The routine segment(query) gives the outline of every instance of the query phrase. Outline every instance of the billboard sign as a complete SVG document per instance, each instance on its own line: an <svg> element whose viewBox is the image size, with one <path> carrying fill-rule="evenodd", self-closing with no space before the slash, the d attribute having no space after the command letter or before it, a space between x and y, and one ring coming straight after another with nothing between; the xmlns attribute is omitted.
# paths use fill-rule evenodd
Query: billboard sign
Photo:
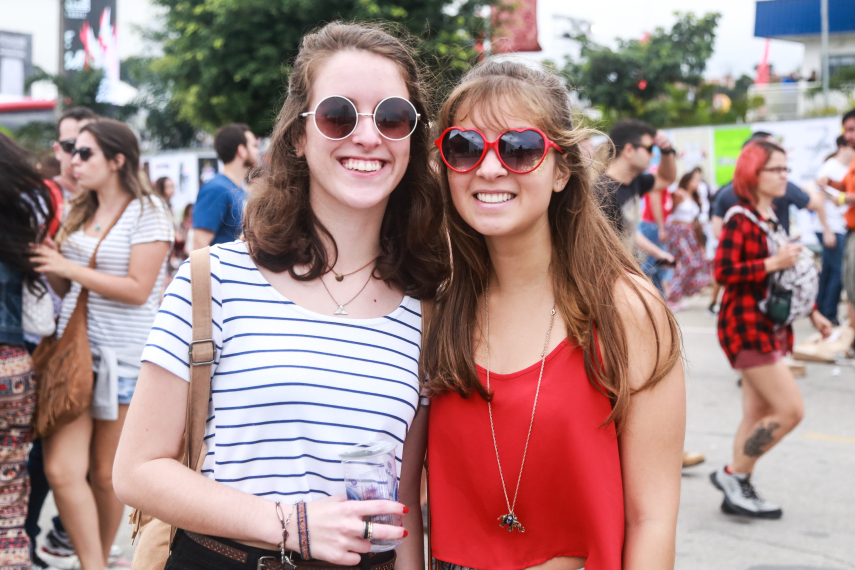
<svg viewBox="0 0 855 570"><path fill-rule="evenodd" d="M0 94L18 96L25 96L25 80L33 73L32 54L32 35L0 31Z"/></svg>

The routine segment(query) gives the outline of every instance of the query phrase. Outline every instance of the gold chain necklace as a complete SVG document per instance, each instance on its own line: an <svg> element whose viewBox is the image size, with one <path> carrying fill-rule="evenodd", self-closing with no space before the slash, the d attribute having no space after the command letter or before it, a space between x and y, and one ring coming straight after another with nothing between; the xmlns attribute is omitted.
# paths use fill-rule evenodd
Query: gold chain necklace
<svg viewBox="0 0 855 570"><path fill-rule="evenodd" d="M329 267L328 271L335 273L335 278L337 282L342 282L345 277L352 275L361 271L376 261L380 257L378 255L363 266L356 270L348 273L335 272L334 268Z"/></svg>
<svg viewBox="0 0 855 570"><path fill-rule="evenodd" d="M508 509L508 513L498 517L501 528L506 528L510 533L515 529L524 534L525 530L515 514L515 508L522 474L525 462L539 394L551 332L554 323L555 305L553 304L550 321L541 358L541 367L535 395L531 418L518 479L512 504L509 500L498 451L493 419L491 402L488 400L488 410L491 430L502 486ZM490 392L490 360L489 337L489 279L485 288L485 339L487 355L486 359L487 391Z"/></svg>
<svg viewBox="0 0 855 570"><path fill-rule="evenodd" d="M343 316L348 315L347 311L343 308L350 303L362 293L365 289L370 281L372 277L373 272L371 273L363 286L356 295L354 295L351 299L344 303L340 303L334 298L332 294L323 280L323 277L320 278L321 283L330 297L338 307L334 312L334 316Z"/></svg>

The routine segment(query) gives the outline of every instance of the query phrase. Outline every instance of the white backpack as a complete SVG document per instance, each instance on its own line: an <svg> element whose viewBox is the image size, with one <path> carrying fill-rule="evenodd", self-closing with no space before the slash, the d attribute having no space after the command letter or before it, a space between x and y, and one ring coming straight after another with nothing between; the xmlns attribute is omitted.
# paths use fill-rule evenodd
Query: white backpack
<svg viewBox="0 0 855 570"><path fill-rule="evenodd" d="M769 276L769 283L766 297L759 304L760 310L765 314L778 326L785 326L800 318L810 315L815 304L819 286L819 276L814 259L814 255L806 248L802 248L794 267L775 272ZM729 209L724 220L725 225L734 214L742 214L764 231L767 237L767 245L771 256L775 255L782 245L790 241L788 236L778 225L773 229L768 223L760 220L748 209L738 205Z"/></svg>

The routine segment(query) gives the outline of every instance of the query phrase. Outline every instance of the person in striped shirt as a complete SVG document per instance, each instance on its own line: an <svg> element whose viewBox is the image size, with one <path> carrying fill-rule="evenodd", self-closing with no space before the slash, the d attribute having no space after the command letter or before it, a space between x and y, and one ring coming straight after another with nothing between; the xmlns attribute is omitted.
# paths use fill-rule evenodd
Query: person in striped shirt
<svg viewBox="0 0 855 570"><path fill-rule="evenodd" d="M125 507L116 497L112 483L112 465L126 413L132 397L139 372L141 354L156 313L166 269L166 258L175 235L166 204L142 184L139 175L139 146L132 129L116 120L100 119L83 127L75 140L72 162L75 177L81 187L57 236L57 245L49 239L35 249L33 260L38 271L46 275L53 290L63 298L56 334L62 336L84 287L88 290L88 335L95 371L94 392L90 410L43 440L45 472L65 529L84 570L105 568ZM87 266L98 245L94 270Z"/></svg>
<svg viewBox="0 0 855 570"><path fill-rule="evenodd" d="M177 462L184 428L192 313L189 264L184 264L169 287L145 349L139 385L117 456L114 478L119 495L128 503L179 528L167 568L256 568L265 555L279 560L282 529L275 502L287 516L295 502L306 502L311 557L340 565L378 568L392 563L405 570L424 568L419 487L426 437L426 411L420 406L418 364L421 346L421 300L434 299L438 285L450 275L448 246L442 227L442 204L436 176L429 163L430 132L419 69L406 44L376 27L333 23L305 37L291 73L288 96L278 118L267 158L249 199L243 225L245 239L210 248L213 332L216 351L205 440L207 453L199 475ZM401 501L346 501L340 454L356 444L375 439L394 442ZM403 514L403 527L373 524L375 539L404 540L397 551L369 557L363 515ZM284 549L301 559L297 516L289 517ZM215 551L241 552L238 563Z"/></svg>

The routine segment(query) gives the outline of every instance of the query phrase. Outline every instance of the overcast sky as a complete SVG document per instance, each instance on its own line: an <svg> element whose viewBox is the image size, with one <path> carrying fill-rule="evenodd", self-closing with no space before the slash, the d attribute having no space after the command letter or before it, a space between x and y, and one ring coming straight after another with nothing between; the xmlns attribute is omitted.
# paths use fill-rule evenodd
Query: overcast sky
<svg viewBox="0 0 855 570"><path fill-rule="evenodd" d="M716 32L715 51L708 63L705 75L712 78L730 73L738 77L743 73L754 76L754 66L761 60L765 39L754 37L755 0L594 0L584 1L562 0L538 0L538 22L540 43L544 50L543 55L554 58L572 47L568 41L553 39L557 34L553 15L564 15L591 21L596 27L593 39L599 43L613 45L614 38L640 38L645 31L651 31L659 26L669 29L675 21L674 11L691 11L700 16L708 12L722 13ZM770 60L776 72L786 74L799 68L805 50L801 43L773 40L770 49Z"/></svg>

